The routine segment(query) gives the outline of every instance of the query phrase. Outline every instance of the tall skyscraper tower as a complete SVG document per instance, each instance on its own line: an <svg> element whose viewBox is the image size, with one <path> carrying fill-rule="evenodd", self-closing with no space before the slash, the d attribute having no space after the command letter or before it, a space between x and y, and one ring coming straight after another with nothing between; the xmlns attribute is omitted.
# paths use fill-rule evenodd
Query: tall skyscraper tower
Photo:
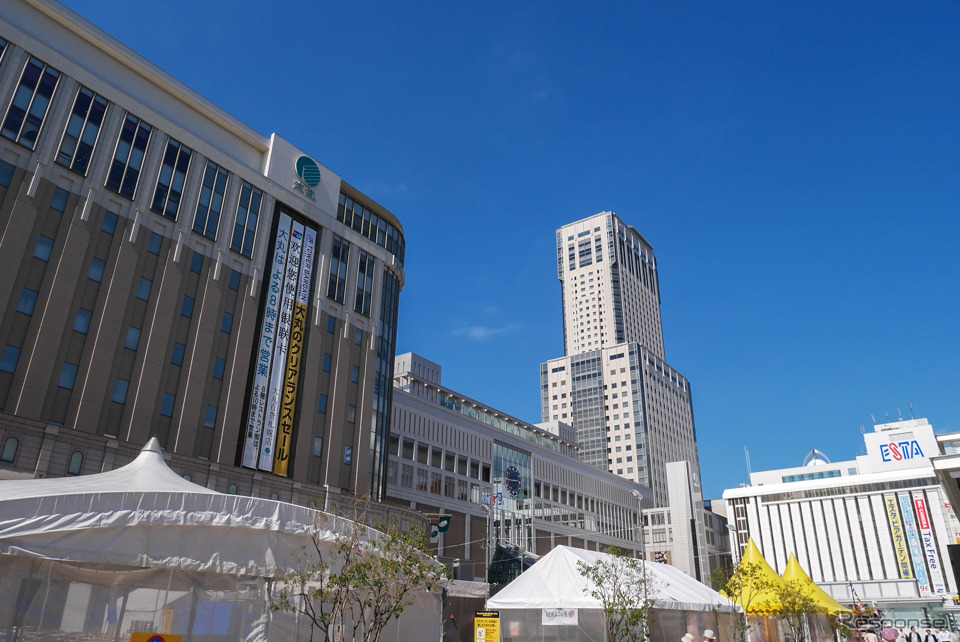
<svg viewBox="0 0 960 642"><path fill-rule="evenodd" d="M699 464L690 383L666 362L660 312L660 295L657 263L651 245L632 227L625 224L615 213L604 212L560 228L557 233L558 276L562 287L565 356L541 365L542 420L567 422L576 429L582 461L652 488L656 506L668 504L667 462L688 461L694 482L699 484Z"/></svg>

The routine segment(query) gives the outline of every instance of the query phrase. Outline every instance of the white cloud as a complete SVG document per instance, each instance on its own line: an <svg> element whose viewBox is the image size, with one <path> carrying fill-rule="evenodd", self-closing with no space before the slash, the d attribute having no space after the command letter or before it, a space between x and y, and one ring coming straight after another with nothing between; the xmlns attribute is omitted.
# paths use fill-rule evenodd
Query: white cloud
<svg viewBox="0 0 960 642"><path fill-rule="evenodd" d="M492 337L505 334L513 331L518 327L514 324L508 324L501 327L494 327L478 325L466 326L453 330L450 334L453 336L462 336L475 341L480 341L488 339Z"/></svg>

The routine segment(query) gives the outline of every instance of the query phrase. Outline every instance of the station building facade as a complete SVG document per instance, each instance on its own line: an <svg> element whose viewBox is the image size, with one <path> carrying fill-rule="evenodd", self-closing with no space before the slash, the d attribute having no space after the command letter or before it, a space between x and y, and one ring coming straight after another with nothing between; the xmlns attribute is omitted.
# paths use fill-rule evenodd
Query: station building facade
<svg viewBox="0 0 960 642"><path fill-rule="evenodd" d="M814 581L841 603L874 603L888 615L919 618L955 612L960 544L960 522L934 468L942 457L960 452L960 433L936 434L926 418L875 425L873 432L864 432L865 454L849 461L831 462L819 451L813 451L801 467L751 473L749 486L726 490L723 495L730 521L732 554L739 561L751 537L773 569L782 574L792 553Z"/></svg>
<svg viewBox="0 0 960 642"><path fill-rule="evenodd" d="M52 476L95 472L117 465L115 454L156 435L179 471L218 490L294 499L320 496L327 492L383 497L390 416L398 300L404 281L403 228L395 216L282 137L259 134L63 6L43 0L9 0L0 5L0 237L0 467L5 475Z"/></svg>
<svg viewBox="0 0 960 642"><path fill-rule="evenodd" d="M409 352L396 358L393 421L388 450L387 497L427 514L452 515L449 530L436 538L437 553L442 561L459 564L461 579L483 578L488 553L496 543L514 550L520 555L542 555L559 544L599 551L616 546L641 556L639 514L641 507L653 505L650 489L578 461L573 430L562 423L530 424L441 385L442 366Z"/></svg>

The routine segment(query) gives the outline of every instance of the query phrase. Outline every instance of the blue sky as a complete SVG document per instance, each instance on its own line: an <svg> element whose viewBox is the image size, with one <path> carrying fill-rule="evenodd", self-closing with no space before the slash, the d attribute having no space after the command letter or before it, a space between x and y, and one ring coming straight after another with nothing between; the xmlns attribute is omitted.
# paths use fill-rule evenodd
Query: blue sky
<svg viewBox="0 0 960 642"><path fill-rule="evenodd" d="M960 192L960 5L954 3L717 2L481 3L145 2L128 5L99 0L69 0L68 6L266 136L276 131L395 213L406 227L408 280L401 299L399 351L414 351L443 365L445 385L526 420L539 421L539 363L563 354L560 297L555 264L555 231L561 224L612 209L650 240L659 261L667 361L691 379L706 496L746 481L745 445L755 471L797 465L813 447L840 461L862 453L861 427L914 410L941 431L960 430L958 201Z"/></svg>

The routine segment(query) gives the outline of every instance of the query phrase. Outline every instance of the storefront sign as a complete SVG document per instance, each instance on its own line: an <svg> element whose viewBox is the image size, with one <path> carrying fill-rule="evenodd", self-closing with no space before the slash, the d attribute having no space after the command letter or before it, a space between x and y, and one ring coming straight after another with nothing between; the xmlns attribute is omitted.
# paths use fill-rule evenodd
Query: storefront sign
<svg viewBox="0 0 960 642"><path fill-rule="evenodd" d="M896 555L899 574L902 579L913 579L913 574L911 568L907 543L906 536L901 523L896 497L893 495L884 495L884 502L893 540L894 550Z"/></svg>
<svg viewBox="0 0 960 642"><path fill-rule="evenodd" d="M931 589L926 569L923 551L918 535L911 502L910 496L902 493L899 497L903 521L913 562L916 577L921 596L925 597L930 595Z"/></svg>
<svg viewBox="0 0 960 642"><path fill-rule="evenodd" d="M936 546L926 502L921 492L914 492L913 500L916 510L921 542L925 558L929 569L931 585L935 594L946 594L946 588L939 555Z"/></svg>

